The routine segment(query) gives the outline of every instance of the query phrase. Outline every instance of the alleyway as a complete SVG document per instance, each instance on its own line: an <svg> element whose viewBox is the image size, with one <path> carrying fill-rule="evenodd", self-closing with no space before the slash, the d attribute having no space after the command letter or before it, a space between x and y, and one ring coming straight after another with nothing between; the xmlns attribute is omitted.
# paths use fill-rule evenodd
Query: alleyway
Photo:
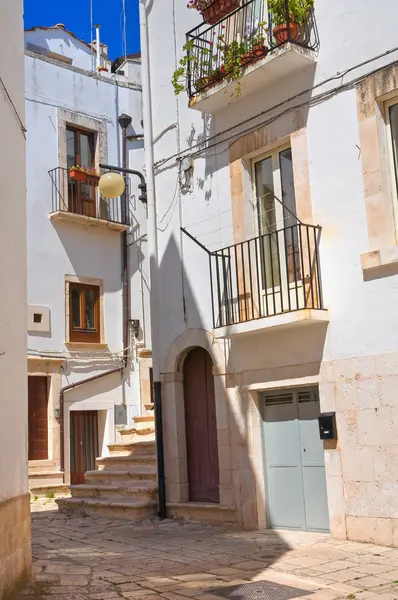
<svg viewBox="0 0 398 600"><path fill-rule="evenodd" d="M316 600L335 600L342 598L362 600L393 600L398 598L398 549L333 540L323 535L291 533L247 533L227 531L214 527L174 521L133 524L125 521L91 517L71 517L58 513L50 502L33 512L34 581L20 596L20 600L117 600L121 598L151 600L183 600L187 598L206 600L216 600L220 598L283 600L299 596ZM265 586L261 582L271 582L285 587ZM243 587L250 582L258 582L257 586Z"/></svg>

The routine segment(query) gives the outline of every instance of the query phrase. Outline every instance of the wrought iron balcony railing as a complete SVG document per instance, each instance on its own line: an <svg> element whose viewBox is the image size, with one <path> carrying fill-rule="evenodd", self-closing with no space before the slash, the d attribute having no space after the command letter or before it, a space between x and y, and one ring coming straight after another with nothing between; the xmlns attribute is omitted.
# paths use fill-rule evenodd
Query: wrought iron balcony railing
<svg viewBox="0 0 398 600"><path fill-rule="evenodd" d="M323 303L319 254L321 227L296 222L296 224L258 236L252 239L211 252L199 243L209 256L210 281L213 323L214 328L229 326L284 313L307 309L324 309ZM191 234L183 230L193 241L198 242Z"/></svg>
<svg viewBox="0 0 398 600"><path fill-rule="evenodd" d="M249 0L214 25L203 23L186 34L188 63L187 76L187 90L190 98L205 91L223 80L234 80L243 75L246 67L271 53L288 42L312 50L317 50L319 41L314 12L311 8L304 17L296 18L289 7L291 0L285 0L285 14L279 14L277 19L267 11L267 0Z"/></svg>
<svg viewBox="0 0 398 600"><path fill-rule="evenodd" d="M123 196L112 199L105 199L100 193L98 187L98 182L93 178L89 176L86 181L77 181L71 178L69 169L58 167L48 171L52 181L52 213L59 212L66 212L124 225L129 225L128 211L124 210L123 202L124 202Z"/></svg>

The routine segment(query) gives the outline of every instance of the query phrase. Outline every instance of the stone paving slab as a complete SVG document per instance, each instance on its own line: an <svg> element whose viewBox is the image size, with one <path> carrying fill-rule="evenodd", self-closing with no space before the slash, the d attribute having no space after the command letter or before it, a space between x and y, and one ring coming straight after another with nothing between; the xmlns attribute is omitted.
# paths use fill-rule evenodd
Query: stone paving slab
<svg viewBox="0 0 398 600"><path fill-rule="evenodd" d="M295 532L241 532L200 524L169 520L160 522L156 519L138 524L114 519L91 516L70 516L58 513L54 504L47 501L33 504L32 522L34 566L32 583L20 595L19 600L140 600L218 600L223 590L254 582L266 581L298 588L303 600L398 600L398 549L332 539L328 536Z"/></svg>

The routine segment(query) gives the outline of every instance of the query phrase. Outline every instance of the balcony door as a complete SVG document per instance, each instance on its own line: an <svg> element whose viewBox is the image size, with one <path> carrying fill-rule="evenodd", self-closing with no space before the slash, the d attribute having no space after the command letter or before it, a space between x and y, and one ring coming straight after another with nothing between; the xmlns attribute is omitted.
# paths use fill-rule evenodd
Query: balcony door
<svg viewBox="0 0 398 600"><path fill-rule="evenodd" d="M68 170L73 166L84 167L89 170L95 167L95 133L86 130L82 130L68 126L66 130L67 142L67 164ZM96 217L96 199L97 187L90 183L82 182L71 179L68 172L68 211L79 214L92 217Z"/></svg>
<svg viewBox="0 0 398 600"><path fill-rule="evenodd" d="M298 222L296 216L296 207L291 147L285 147L265 156L254 162L253 172L259 240L262 290L264 303L263 310L266 315L276 314L292 309L292 297L301 283L301 272L299 256L299 243L298 238L300 234Z"/></svg>

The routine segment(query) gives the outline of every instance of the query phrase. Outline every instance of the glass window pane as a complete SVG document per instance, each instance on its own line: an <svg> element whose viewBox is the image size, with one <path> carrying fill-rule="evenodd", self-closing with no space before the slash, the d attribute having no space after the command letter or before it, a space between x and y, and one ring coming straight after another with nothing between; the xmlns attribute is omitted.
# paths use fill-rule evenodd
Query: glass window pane
<svg viewBox="0 0 398 600"><path fill-rule="evenodd" d="M82 166L85 166L87 168L93 168L93 162L92 147L91 143L92 139L92 135L88 134L80 133L80 146L81 160Z"/></svg>
<svg viewBox="0 0 398 600"><path fill-rule="evenodd" d="M96 294L93 289L85 289L85 328L89 330L95 330L95 310Z"/></svg>
<svg viewBox="0 0 398 600"><path fill-rule="evenodd" d="M396 105L391 106L389 110L390 116L391 132L392 138L393 154L394 162L395 174L397 189L398 191L398 104L394 104Z"/></svg>
<svg viewBox="0 0 398 600"><path fill-rule="evenodd" d="M265 289L279 284L278 253L276 226L275 204L274 191L272 158L269 157L255 164L255 179L259 226L261 253L261 264L263 288Z"/></svg>
<svg viewBox="0 0 398 600"><path fill-rule="evenodd" d="M72 327L77 329L81 327L81 319L80 302L81 292L77 287L73 287L71 292L71 296L72 300L71 299L72 321Z"/></svg>
<svg viewBox="0 0 398 600"><path fill-rule="evenodd" d="M296 224L296 219L292 216L296 214L296 212L293 169L292 160L292 153L290 148L289 148L279 153L281 178L282 196L282 200L284 207L284 213L285 225L288 226Z"/></svg>
<svg viewBox="0 0 398 600"><path fill-rule="evenodd" d="M75 165L76 156L75 139L75 135L73 131L67 130L66 130L67 152L67 167L70 168L77 165Z"/></svg>
<svg viewBox="0 0 398 600"><path fill-rule="evenodd" d="M270 157L255 163L255 171L257 203L259 212L259 221L260 233L269 233L275 229L275 212L274 189L273 179L272 158Z"/></svg>
<svg viewBox="0 0 398 600"><path fill-rule="evenodd" d="M298 240L298 236L297 226L297 221L294 215L296 215L296 210L292 156L291 148L289 148L279 153L280 170L281 176L282 199L284 210L284 227L289 228L285 230L284 238L285 250L287 255L288 275L289 283L300 279L299 249Z"/></svg>

